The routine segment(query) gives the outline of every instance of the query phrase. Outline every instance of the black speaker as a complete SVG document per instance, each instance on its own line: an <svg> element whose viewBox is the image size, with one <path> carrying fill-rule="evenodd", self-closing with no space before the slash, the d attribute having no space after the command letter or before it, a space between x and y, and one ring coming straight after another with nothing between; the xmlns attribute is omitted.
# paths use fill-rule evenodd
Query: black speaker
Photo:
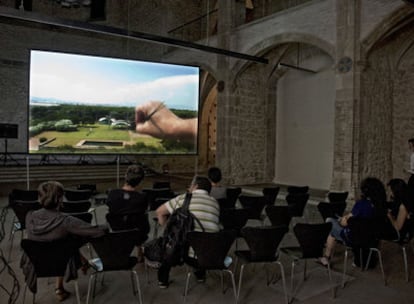
<svg viewBox="0 0 414 304"><path fill-rule="evenodd" d="M106 19L106 0L93 0L91 1L90 14L90 18L92 21L97 20L97 21Z"/></svg>
<svg viewBox="0 0 414 304"><path fill-rule="evenodd" d="M18 125L16 124L4 124L0 123L0 138L18 138Z"/></svg>

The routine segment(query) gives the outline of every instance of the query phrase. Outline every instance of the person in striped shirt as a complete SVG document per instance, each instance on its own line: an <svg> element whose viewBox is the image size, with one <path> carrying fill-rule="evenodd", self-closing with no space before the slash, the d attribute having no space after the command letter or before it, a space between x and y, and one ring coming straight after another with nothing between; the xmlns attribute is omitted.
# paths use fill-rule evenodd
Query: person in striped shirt
<svg viewBox="0 0 414 304"><path fill-rule="evenodd" d="M202 226L195 220L195 224L194 231L203 231L203 227L205 232L218 232L220 229L219 222L220 208L217 201L212 197L209 194L211 190L211 182L207 177L195 175L188 190L192 195L189 207L189 211L199 220ZM167 222L169 215L173 213L178 208L182 206L185 198L185 194L182 194L168 201L159 207L156 211L159 224L163 225ZM172 266L163 263L158 271L159 288L167 288L169 284L169 273ZM196 269L195 274L199 282L203 282L205 279L205 271ZM189 255L193 254L190 250Z"/></svg>

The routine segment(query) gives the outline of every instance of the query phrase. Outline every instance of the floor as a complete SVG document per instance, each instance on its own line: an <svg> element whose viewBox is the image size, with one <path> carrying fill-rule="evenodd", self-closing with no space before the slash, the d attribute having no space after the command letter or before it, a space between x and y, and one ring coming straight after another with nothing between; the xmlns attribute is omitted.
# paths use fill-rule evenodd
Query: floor
<svg viewBox="0 0 414 304"><path fill-rule="evenodd" d="M332 289L325 268L312 261L308 262L308 272L307 280L303 282L303 262L295 268L294 281L293 303L304 303L308 304L319 303L351 303L355 304L378 303L414 303L414 274L408 284L404 279L401 249L393 244L384 244L384 264L387 277L387 283L385 287L378 265L375 269L362 272L359 268L351 267L351 260L348 265L347 282L344 289L341 285L343 262L343 248L338 247L332 262L336 297L332 298ZM3 239L0 245L1 250L0 273L0 303L23 303L24 282L19 263L21 252L19 248L20 235L16 234L10 261L6 263L10 246L9 239L12 215L12 211L8 210L5 215L1 232ZM259 265L246 267L242 289L240 293L239 303L284 303L284 297L279 268L266 266ZM139 274L144 303L180 303L183 299L186 267L177 267L172 270L171 277L172 282L169 288L161 290L157 287L156 272L151 269L148 273L148 277L143 264L138 264L137 269ZM103 284L97 284L97 292L94 303L136 303L138 299L133 296L129 274L119 272L106 274ZM197 283L193 278L187 299L187 303L230 303L234 301L229 278L225 275L226 292L222 294L219 273L209 273L205 283ZM36 296L36 303L57 303L54 293L54 287L53 280L41 279L39 283L39 290ZM321 222L321 217L317 214L315 200L307 206L305 218L296 221ZM79 284L82 302L86 302L86 297L89 275L80 274L78 282ZM281 260L284 266L288 289L290 285L290 261L288 257L281 255ZM281 247L295 245L296 241L292 233L288 233L282 242ZM13 288L13 275L15 275L19 289L14 292L17 296L17 302L11 302L9 293ZM105 205L96 205L98 222L103 223L106 210ZM274 270L276 275L274 281L267 287L265 269ZM67 288L72 294L64 303L76 303L73 284L67 283ZM414 270L414 255L412 249L408 249L409 270ZM0 200L1 209L7 206L7 200L3 196ZM25 303L32 303L32 295L28 290ZM259 225L259 222L251 221L247 225ZM239 242L239 246L245 246L244 242ZM229 253L231 257L233 248Z"/></svg>

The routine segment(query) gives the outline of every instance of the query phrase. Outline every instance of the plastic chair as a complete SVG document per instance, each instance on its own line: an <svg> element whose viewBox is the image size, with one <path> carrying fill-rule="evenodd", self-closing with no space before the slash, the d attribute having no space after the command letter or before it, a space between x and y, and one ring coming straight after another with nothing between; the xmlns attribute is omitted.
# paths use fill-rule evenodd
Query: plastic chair
<svg viewBox="0 0 414 304"><path fill-rule="evenodd" d="M292 185L287 187L288 194L303 194L308 193L309 189L309 186L294 186Z"/></svg>
<svg viewBox="0 0 414 304"><path fill-rule="evenodd" d="M236 248L237 250L238 246L237 238L241 237L241 230L246 224L248 220L249 215L249 211L250 210L241 208L242 209L231 208L233 209L220 209L220 222L222 225L224 230L234 230L236 233Z"/></svg>
<svg viewBox="0 0 414 304"><path fill-rule="evenodd" d="M85 213L92 213L95 219L95 224L98 225L96 210L95 208L91 208L91 204L90 200L78 200L76 201L63 201L61 212L67 214L77 217L81 217L88 218L88 216L84 215L81 214Z"/></svg>
<svg viewBox="0 0 414 304"><path fill-rule="evenodd" d="M169 181L154 181L153 184L153 189L171 189L171 186Z"/></svg>
<svg viewBox="0 0 414 304"><path fill-rule="evenodd" d="M333 203L334 202L346 202L347 196L348 198L348 192L346 191L342 191L344 192L329 192L328 194L328 198L329 202Z"/></svg>
<svg viewBox="0 0 414 304"><path fill-rule="evenodd" d="M249 250L241 250L235 251L235 254L242 263L240 269L238 291L238 298L239 300L242 283L244 269L247 264L254 263L275 263L279 265L282 279L283 288L285 295L286 304L289 304L288 294L286 289L286 285L284 269L282 264L278 259L278 255L277 250L284 236L288 231L288 227L284 225L282 226L252 227L244 227L241 232L242 235L248 244ZM273 279L269 280L268 268L266 268L267 286Z"/></svg>
<svg viewBox="0 0 414 304"><path fill-rule="evenodd" d="M224 294L223 273L228 272L231 278L235 301L237 304L237 291L233 272L228 267L231 265L225 265L225 260L236 236L234 231L225 230L217 233L197 232L189 232L187 236L188 243L194 250L197 259L185 259L185 261L188 265L197 269L201 269L209 271L216 270L222 271L222 289ZM188 292L190 278L192 273L191 269L188 268L184 296L184 302L185 304Z"/></svg>
<svg viewBox="0 0 414 304"><path fill-rule="evenodd" d="M297 194L288 194L285 198L289 208L289 210L291 217L304 217L304 214L305 208L309 198L309 194L307 193L301 193Z"/></svg>
<svg viewBox="0 0 414 304"><path fill-rule="evenodd" d="M266 204L267 205L274 205L278 194L280 190L280 187L264 187L262 190L263 195L265 196L267 201Z"/></svg>
<svg viewBox="0 0 414 304"><path fill-rule="evenodd" d="M289 227L291 221L291 217L290 213L289 208L288 206L280 206L270 205L272 206L267 206L265 209L267 216L270 221L272 226L276 226L285 225L283 226Z"/></svg>
<svg viewBox="0 0 414 304"><path fill-rule="evenodd" d="M70 201L81 201L90 200L92 196L92 190L90 189L70 189L66 188L65 190L64 188L64 196L65 200Z"/></svg>
<svg viewBox="0 0 414 304"><path fill-rule="evenodd" d="M343 202L322 202L318 203L317 208L320 214L324 221L328 218L334 218L341 217L343 214L346 208L346 203L345 201Z"/></svg>
<svg viewBox="0 0 414 304"><path fill-rule="evenodd" d="M12 200L10 206L14 213L17 220L13 220L9 239L10 241L10 245L8 257L8 261L10 261L12 249L13 247L14 235L17 231L21 232L21 238L23 238L23 232L26 228L26 216L29 211L37 210L41 208L40 202L36 201L30 201Z"/></svg>
<svg viewBox="0 0 414 304"><path fill-rule="evenodd" d="M228 203L228 205L232 208L234 208L238 199L239 195L241 194L242 190L240 187L228 187L226 190L226 196Z"/></svg>
<svg viewBox="0 0 414 304"><path fill-rule="evenodd" d="M244 208L249 210L249 219L259 220L263 226L265 216L263 213L263 210L267 202L267 200L265 196L254 196L240 195L239 198L240 203L243 207Z"/></svg>
<svg viewBox="0 0 414 304"><path fill-rule="evenodd" d="M131 280L133 288L133 293L135 297L138 292L138 301L142 304L142 296L138 274L134 268L138 262L138 258L130 255L136 245L137 234L137 230L128 230L126 231L122 231L112 232L102 237L89 240L99 258L90 260L89 263L95 271L91 275L89 279L86 303L90 303L91 297L95 298L96 279L99 274L111 271L131 271ZM94 280L93 287L91 285Z"/></svg>
<svg viewBox="0 0 414 304"><path fill-rule="evenodd" d="M227 209L234 209L235 207L236 201L230 201L229 199L225 198L219 198L221 199L217 199L218 204L219 202L220 210Z"/></svg>
<svg viewBox="0 0 414 304"><path fill-rule="evenodd" d="M68 263L79 257L79 253L78 249L81 245L80 240L70 239L65 239L49 242L42 242L25 239L21 240L21 246L32 264L35 272L36 278L55 277L64 277ZM76 274L73 278L76 292L77 303L80 304L80 297ZM32 290L33 294L33 304L35 301L35 295L37 291L37 278L36 280L36 284ZM23 298L23 304L25 299L27 284L25 287ZM25 276L30 275L25 273Z"/></svg>
<svg viewBox="0 0 414 304"><path fill-rule="evenodd" d="M291 294L293 298L294 272L295 265L301 260L304 260L304 265L303 280L306 281L307 259L316 259L322 256L326 240L331 230L332 223L313 224L297 223L293 229L294 233L299 243L299 247L286 247L279 249L288 255L292 258L291 277ZM329 279L332 286L333 297L335 297L335 290L332 279L330 265L327 265Z"/></svg>

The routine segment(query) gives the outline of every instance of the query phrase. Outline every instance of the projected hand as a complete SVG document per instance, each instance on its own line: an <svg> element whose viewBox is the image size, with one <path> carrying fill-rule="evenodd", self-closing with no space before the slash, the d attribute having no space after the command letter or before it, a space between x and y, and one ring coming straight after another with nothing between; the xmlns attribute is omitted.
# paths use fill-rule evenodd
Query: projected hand
<svg viewBox="0 0 414 304"><path fill-rule="evenodd" d="M136 132L143 134L151 135L151 136L163 139L170 139L186 141L194 141L197 134L197 118L189 119L181 119L172 112L160 101L151 101L137 106L135 112Z"/></svg>

